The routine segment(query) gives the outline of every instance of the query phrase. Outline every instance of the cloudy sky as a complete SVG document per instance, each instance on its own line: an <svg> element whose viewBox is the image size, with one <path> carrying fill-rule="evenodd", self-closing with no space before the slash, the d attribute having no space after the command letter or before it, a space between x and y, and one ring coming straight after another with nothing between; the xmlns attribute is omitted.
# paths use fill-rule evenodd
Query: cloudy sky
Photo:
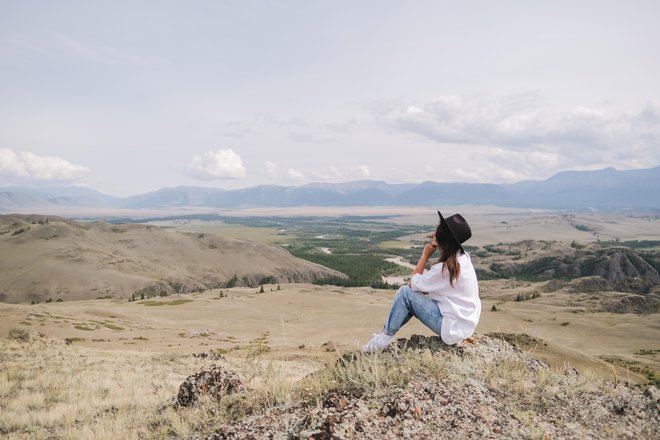
<svg viewBox="0 0 660 440"><path fill-rule="evenodd" d="M644 168L660 165L660 2L654 1L319 1L82 1L0 0L0 185L85 185L112 195L132 195L168 186L189 185L231 189L263 184L289 185L369 179L397 182L508 182L547 177L563 169Z"/></svg>

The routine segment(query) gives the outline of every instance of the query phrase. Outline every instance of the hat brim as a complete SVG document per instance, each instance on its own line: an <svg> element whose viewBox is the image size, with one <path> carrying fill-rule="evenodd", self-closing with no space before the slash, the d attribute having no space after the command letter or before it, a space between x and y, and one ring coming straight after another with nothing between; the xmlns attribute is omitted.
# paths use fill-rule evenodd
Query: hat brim
<svg viewBox="0 0 660 440"><path fill-rule="evenodd" d="M455 243L457 244L462 251L464 250L461 243L459 241L454 233L454 232L449 224L445 219L439 210L437 212L439 216L440 220L441 227L442 227L448 231L449 231L450 235Z"/></svg>

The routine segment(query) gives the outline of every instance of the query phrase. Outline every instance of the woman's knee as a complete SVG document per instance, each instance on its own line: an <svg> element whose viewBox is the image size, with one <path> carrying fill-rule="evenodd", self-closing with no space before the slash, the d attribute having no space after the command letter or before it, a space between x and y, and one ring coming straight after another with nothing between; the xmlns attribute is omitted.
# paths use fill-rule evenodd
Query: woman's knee
<svg viewBox="0 0 660 440"><path fill-rule="evenodd" d="M396 295L400 297L405 300L409 298L411 294L415 293L414 292L410 286L406 284L400 287Z"/></svg>

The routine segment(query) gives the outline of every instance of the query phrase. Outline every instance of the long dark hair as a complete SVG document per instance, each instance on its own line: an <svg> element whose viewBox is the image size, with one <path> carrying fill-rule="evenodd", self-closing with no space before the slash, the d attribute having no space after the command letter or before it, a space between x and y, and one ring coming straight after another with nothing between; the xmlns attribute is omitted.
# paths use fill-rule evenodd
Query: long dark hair
<svg viewBox="0 0 660 440"><path fill-rule="evenodd" d="M436 239L440 252L439 262L443 262L445 267L449 273L450 279L450 285L453 287L460 274L460 264L458 261L457 257L460 251L462 254L462 249L460 245L453 237L451 233L445 224L442 221L436 230Z"/></svg>

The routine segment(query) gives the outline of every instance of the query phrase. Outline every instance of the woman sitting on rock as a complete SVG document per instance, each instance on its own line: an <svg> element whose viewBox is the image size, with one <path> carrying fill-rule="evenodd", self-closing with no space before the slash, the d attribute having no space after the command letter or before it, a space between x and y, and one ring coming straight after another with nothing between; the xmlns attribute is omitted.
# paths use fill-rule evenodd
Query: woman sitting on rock
<svg viewBox="0 0 660 440"><path fill-rule="evenodd" d="M480 315L481 307L477 277L469 255L460 245L471 237L471 229L466 221L459 213L446 218L438 211L440 221L430 243L426 244L408 285L402 286L397 293L382 333L376 334L362 349L367 352L384 350L391 342L396 332L414 316L442 338L446 344L453 345L471 336L476 328ZM425 272L425 267L430 257L438 248L440 252L439 261Z"/></svg>

